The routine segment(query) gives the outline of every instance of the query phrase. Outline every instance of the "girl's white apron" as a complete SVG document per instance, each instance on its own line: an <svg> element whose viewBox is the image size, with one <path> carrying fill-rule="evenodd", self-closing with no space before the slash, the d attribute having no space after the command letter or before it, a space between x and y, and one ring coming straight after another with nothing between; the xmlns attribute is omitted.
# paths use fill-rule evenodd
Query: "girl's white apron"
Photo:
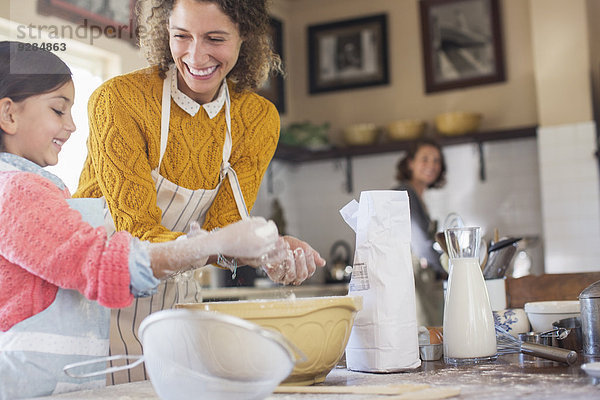
<svg viewBox="0 0 600 400"><path fill-rule="evenodd" d="M106 381L103 376L88 378L71 378L62 372L65 365L107 355L109 348L109 331L110 311L96 302L87 299L77 291L59 288L54 302L43 311L15 325L6 332L0 332L0 399L28 398L79 390L103 387ZM70 206L80 211L84 220L94 226L102 225L102 203L95 199L68 199ZM96 364L77 370L82 373L98 369Z"/></svg>
<svg viewBox="0 0 600 400"><path fill-rule="evenodd" d="M161 176L159 170L168 143L171 100L171 75L176 73L176 69L173 65L168 71L163 83L161 122L161 142L159 163L152 173L157 193L157 205L162 211L162 225L173 231L188 232L191 221L198 221L202 226L207 211L213 202L224 178L228 176L240 215L243 219L249 215L236 174L229 162L232 148L230 105L230 99L226 82L224 82L226 93L225 108L226 132L219 183L214 189L191 190L177 185ZM193 279L187 279L179 286L176 281L182 278L172 278L161 283L156 294L147 298L137 298L130 307L111 311L110 351L112 355L122 354L137 355L142 354L142 347L137 335L138 328L144 318L153 312L174 307L177 302L201 300L198 286ZM108 378L108 382L112 384L148 379L142 364L130 370L113 373ZM114 223L106 207L105 212L105 222L109 236L115 231Z"/></svg>

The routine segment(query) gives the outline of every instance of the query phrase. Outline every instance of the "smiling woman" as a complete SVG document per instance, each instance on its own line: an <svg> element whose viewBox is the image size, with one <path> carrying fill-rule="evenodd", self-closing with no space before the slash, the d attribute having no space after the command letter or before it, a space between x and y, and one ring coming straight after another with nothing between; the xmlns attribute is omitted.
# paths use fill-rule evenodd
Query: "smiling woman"
<svg viewBox="0 0 600 400"><path fill-rule="evenodd" d="M186 4L195 0L181 0L174 8L169 20L169 42L173 59L178 70L178 85L183 93L200 104L208 103L214 98L221 83L235 65L238 58L242 40L233 21L221 12L218 5L211 3L200 3L195 7L190 7ZM193 12L186 11L189 7Z"/></svg>
<svg viewBox="0 0 600 400"><path fill-rule="evenodd" d="M157 242L171 241L189 232L190 224L197 221L206 230L220 228L249 216L262 180L278 142L280 122L276 108L270 101L254 93L270 72L280 70L280 58L272 50L269 39L269 18L265 0L167 0L159 3L143 0L138 3L139 24L147 34L140 36L140 44L151 67L106 81L90 98L88 109L90 127L88 154L75 197L104 197L106 204L106 224L112 230L125 230L142 239ZM248 259L232 258L222 254L208 261L235 271L238 264L263 269L273 281L288 284L300 284L326 262L309 244L286 235L277 242L286 254L285 258ZM133 327L147 311L172 307L176 301L194 301L197 290L177 294L175 286L165 284L149 303L137 302L135 307L120 311L116 323L120 329L111 344L113 354L141 352ZM196 282L188 282L190 288L197 288ZM144 377L142 369L135 379Z"/></svg>

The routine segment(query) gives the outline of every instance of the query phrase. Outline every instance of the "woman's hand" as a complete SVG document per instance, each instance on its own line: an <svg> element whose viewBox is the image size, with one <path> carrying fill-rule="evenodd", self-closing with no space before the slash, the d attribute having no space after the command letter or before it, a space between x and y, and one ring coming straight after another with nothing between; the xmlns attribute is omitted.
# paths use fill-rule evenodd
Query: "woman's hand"
<svg viewBox="0 0 600 400"><path fill-rule="evenodd" d="M271 280L278 283L298 285L313 275L317 267L323 267L327 262L307 243L291 236L282 236L278 242L277 247L285 249L283 260L272 258L263 259L261 266Z"/></svg>
<svg viewBox="0 0 600 400"><path fill-rule="evenodd" d="M313 275L317 267L323 267L326 262L308 243L291 236L278 237L278 232L275 224L260 217L253 217L236 222L220 229L209 233L201 230L198 226L192 226L186 240L176 241L172 243L153 244L152 250L153 269L158 269L163 276L167 273L175 272L185 265L197 264L199 260L206 261L210 255L220 254L236 258L240 265L247 265L263 269L272 281L278 283L298 285Z"/></svg>

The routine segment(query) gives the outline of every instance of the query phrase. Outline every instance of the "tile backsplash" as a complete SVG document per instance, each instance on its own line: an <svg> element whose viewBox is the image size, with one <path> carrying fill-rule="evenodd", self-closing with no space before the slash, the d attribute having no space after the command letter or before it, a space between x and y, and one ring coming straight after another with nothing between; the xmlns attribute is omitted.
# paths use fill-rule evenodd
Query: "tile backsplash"
<svg viewBox="0 0 600 400"><path fill-rule="evenodd" d="M545 272L554 273L572 271L596 271L600 269L600 197L598 161L594 154L596 150L596 128L593 122L542 128L538 129L538 147L545 246Z"/></svg>
<svg viewBox="0 0 600 400"><path fill-rule="evenodd" d="M468 225L482 226L482 235L487 239L493 238L494 228L498 229L500 236L516 236L528 238L533 273L552 272L573 272L600 268L600 231L598 171L593 154L594 124L590 123L561 127L540 129L538 140L531 138L484 143L482 147L484 166L480 165L479 147L475 144L447 146L443 149L447 164L447 183L444 188L428 190L425 194L425 200L432 218L437 220L441 231L446 216L452 212L458 213ZM354 246L355 234L340 217L339 211L349 200L358 199L361 191L390 189L396 185L395 176L396 164L404 152L352 157L352 194L346 191L346 159L341 159L293 164L274 160L263 182L252 215L272 216L272 200L276 198L282 203L288 233L306 240L329 261L330 246L337 240L342 239ZM485 180L480 179L481 167L485 173ZM323 278L323 273L312 278L317 281Z"/></svg>

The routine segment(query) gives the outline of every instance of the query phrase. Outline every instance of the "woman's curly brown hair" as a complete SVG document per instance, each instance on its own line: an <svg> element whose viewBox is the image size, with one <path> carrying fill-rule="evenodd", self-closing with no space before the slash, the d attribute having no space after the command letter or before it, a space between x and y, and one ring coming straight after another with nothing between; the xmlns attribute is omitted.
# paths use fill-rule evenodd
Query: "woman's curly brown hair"
<svg viewBox="0 0 600 400"><path fill-rule="evenodd" d="M444 156L440 144L433 140L428 138L423 138L414 142L413 142L406 154L397 164L397 170L396 179L399 181L410 181L412 178L412 171L409 167L409 161L413 160L420 148L426 146L431 146L436 148L439 152L441 159L441 169L437 179L427 188L440 188L444 186L446 182L446 165Z"/></svg>
<svg viewBox="0 0 600 400"><path fill-rule="evenodd" d="M271 72L276 73L283 73L281 58L273 50L270 38L270 22L267 7L267 0L194 0L198 2L215 3L236 24L243 42L241 46L237 63L227 76L235 84L234 90L239 91L256 89L264 83ZM140 45L149 64L159 68L161 77L165 78L165 73L173 60L169 44L168 21L175 4L179 0L138 0L136 8L138 19Z"/></svg>

